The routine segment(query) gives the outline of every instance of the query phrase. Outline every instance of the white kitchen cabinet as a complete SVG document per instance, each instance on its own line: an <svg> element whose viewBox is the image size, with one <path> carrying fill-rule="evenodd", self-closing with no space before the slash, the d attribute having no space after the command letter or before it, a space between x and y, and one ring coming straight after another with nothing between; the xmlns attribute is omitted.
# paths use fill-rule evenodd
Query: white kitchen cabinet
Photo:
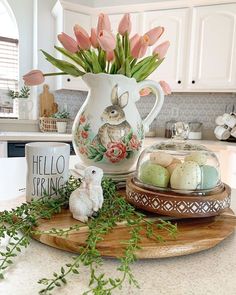
<svg viewBox="0 0 236 295"><path fill-rule="evenodd" d="M229 90L236 91L236 3L231 4L197 7L193 9L193 21L191 39L191 53L189 65L190 66L188 78L188 89L197 90Z"/></svg>
<svg viewBox="0 0 236 295"><path fill-rule="evenodd" d="M169 40L170 42L170 46L165 59L155 72L149 77L157 81L163 80L167 81L170 85L173 91L180 91L184 89L185 85L186 61L186 54L188 47L188 36L189 20L188 22L189 9L184 8L182 9L172 9L156 11L149 12L145 13L144 22L145 31L147 31L154 27L158 26L162 26L165 28L165 32L154 47L151 47L148 53L151 54L153 48L164 41Z"/></svg>
<svg viewBox="0 0 236 295"><path fill-rule="evenodd" d="M75 38L74 35L73 28L75 24L81 25L90 35L91 25L91 16L88 10L88 13L83 12L73 11L66 9L58 3L54 9L53 13L56 19L56 35L62 32L64 32L69 35ZM60 89L81 90L88 90L88 88L81 78L77 78L66 75L61 76L56 76L56 89ZM56 57L60 59L64 59L72 63L74 62L65 57L60 53L56 50ZM57 39L55 41L57 45L61 46Z"/></svg>
<svg viewBox="0 0 236 295"><path fill-rule="evenodd" d="M150 29L156 26L161 26L165 27L165 32L156 45L169 39L171 44L165 60L159 67L149 78L157 81L164 80L168 82L174 92L236 92L236 3L222 4L228 0L216 0L183 0L181 1L160 1L157 3L146 3L134 5L105 7L96 8L81 5L70 2L58 1L53 9L53 13L56 18L56 33L63 31L73 36L73 27L75 23L79 23L90 32L90 27L96 27L98 14L102 12L107 13L110 17L113 33L117 31L118 25L121 18L125 12L130 12L132 20L132 29L131 36L135 33L143 34ZM56 76L56 89L62 89L87 90L87 87L80 78L75 78L67 76ZM153 49L153 46L148 53L150 54ZM61 58L61 55L57 52L57 56Z"/></svg>

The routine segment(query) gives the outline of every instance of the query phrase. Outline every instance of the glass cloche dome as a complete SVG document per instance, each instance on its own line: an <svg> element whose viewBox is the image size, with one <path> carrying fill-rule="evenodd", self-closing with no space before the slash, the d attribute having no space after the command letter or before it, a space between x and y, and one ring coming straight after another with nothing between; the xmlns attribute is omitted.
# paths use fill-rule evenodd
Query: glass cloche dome
<svg viewBox="0 0 236 295"><path fill-rule="evenodd" d="M202 195L214 193L223 189L223 185L220 178L220 169L219 162L215 154L202 145L192 144L182 139L186 136L188 130L186 128L182 123L176 123L173 131L174 137L172 140L153 145L145 149L141 154L137 164L136 175L134 179L135 184L150 190L166 191L184 194Z"/></svg>

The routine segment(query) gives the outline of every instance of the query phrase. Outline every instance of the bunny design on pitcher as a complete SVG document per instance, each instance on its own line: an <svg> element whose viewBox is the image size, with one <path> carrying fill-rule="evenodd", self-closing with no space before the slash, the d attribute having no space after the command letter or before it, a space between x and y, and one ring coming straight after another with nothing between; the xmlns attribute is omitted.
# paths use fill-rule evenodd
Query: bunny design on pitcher
<svg viewBox="0 0 236 295"><path fill-rule="evenodd" d="M128 91L118 96L118 85L116 84L112 90L111 99L112 105L107 107L104 111L101 117L102 121L105 122L99 129L97 135L92 142L96 143L97 142L102 145L107 149L111 143L123 142L123 139L128 136L132 133L132 129L130 125L127 121L125 116L124 109L128 103L129 95Z"/></svg>

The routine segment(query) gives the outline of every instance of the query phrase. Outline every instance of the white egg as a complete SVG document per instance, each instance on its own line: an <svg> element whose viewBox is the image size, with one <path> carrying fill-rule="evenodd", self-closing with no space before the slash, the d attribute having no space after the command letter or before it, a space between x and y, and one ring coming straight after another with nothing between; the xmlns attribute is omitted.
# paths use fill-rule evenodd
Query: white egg
<svg viewBox="0 0 236 295"><path fill-rule="evenodd" d="M201 171L200 167L196 162L192 161L187 161L181 164L178 164L172 173L170 181L171 187L171 188L175 189L186 190L195 190L201 182Z"/></svg>
<svg viewBox="0 0 236 295"><path fill-rule="evenodd" d="M200 165L201 167L201 165L205 165L207 161L207 157L206 153L205 153L202 151L194 151L196 152L191 152L190 154L185 157L185 161L193 161Z"/></svg>
<svg viewBox="0 0 236 295"><path fill-rule="evenodd" d="M167 167L168 166L172 163L173 159L173 156L165 152L154 152L150 154L150 160L153 164L157 164L163 167Z"/></svg>

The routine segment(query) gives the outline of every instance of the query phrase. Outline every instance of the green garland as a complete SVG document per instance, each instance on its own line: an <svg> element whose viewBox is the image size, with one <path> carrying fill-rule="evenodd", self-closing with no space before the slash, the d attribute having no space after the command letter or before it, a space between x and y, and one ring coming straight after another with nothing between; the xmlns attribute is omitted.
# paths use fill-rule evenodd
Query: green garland
<svg viewBox="0 0 236 295"><path fill-rule="evenodd" d="M72 262L68 263L60 269L58 273L54 272L51 278L42 278L37 282L43 286L39 294L47 295L52 294L52 290L67 283L67 275L72 274L79 275L81 265L86 266L90 269L89 290L82 294L110 295L114 289L121 288L124 281L127 280L131 284L138 287L138 283L133 276L130 265L136 260L135 252L140 248L139 244L141 239L141 231L145 230L147 238L155 238L157 242L162 242L163 238L154 231L155 228L166 230L171 236L175 236L177 231L176 226L167 221L160 219L158 224L145 219L145 215L136 211L134 207L126 202L124 198L117 193L115 185L112 180L104 179L102 183L104 195L104 203L102 208L96 218L91 218L88 223L89 233L86 242L86 246L81 247L80 254L72 257ZM38 220L44 218L49 219L55 214L60 212L62 208L67 207L69 198L72 191L79 187L80 181L73 178L70 178L66 185L56 192L60 197L46 196L38 200L35 200L30 203L24 203L15 209L2 212L0 216L0 239L9 236L9 242L6 248L5 252L0 252L0 278L4 279L4 273L8 267L12 264L15 256L30 244L31 236L40 233L34 230L37 225ZM120 275L116 278L109 278L103 273L98 273L98 268L102 265L103 261L99 252L96 248L97 243L105 238L103 237L114 228L118 222L125 222L130 229L130 239L124 244L124 255L120 259L120 265L117 270ZM57 229L53 228L46 232L39 232L42 233L48 233L60 236L67 236L70 232L79 231L81 226L77 224L67 229Z"/></svg>

